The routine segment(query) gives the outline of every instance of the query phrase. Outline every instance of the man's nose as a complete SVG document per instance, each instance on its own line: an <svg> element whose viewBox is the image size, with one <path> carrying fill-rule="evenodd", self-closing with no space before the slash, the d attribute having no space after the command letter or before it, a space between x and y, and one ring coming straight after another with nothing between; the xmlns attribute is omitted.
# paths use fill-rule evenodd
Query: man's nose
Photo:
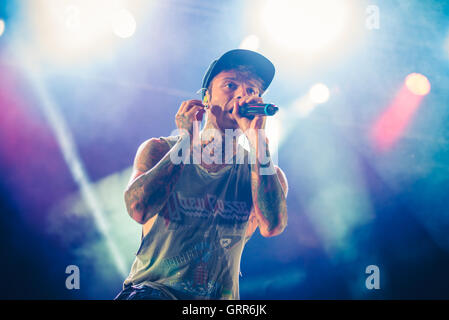
<svg viewBox="0 0 449 320"><path fill-rule="evenodd" d="M236 91L237 99L240 99L247 95L248 95L247 91L245 86L241 85L240 85Z"/></svg>

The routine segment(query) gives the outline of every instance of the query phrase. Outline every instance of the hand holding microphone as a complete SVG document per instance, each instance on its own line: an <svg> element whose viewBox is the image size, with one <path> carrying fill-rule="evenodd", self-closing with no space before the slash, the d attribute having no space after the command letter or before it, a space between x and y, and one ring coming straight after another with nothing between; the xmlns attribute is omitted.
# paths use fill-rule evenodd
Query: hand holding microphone
<svg viewBox="0 0 449 320"><path fill-rule="evenodd" d="M239 107L239 115L243 117L255 116L256 115L272 116L277 113L277 111L280 109L273 104L259 103L245 103L245 104Z"/></svg>
<svg viewBox="0 0 449 320"><path fill-rule="evenodd" d="M233 101L233 105L230 111L232 116L237 123L242 132L246 132L250 129L256 129L254 130L263 129L264 131L267 118L267 116L271 116L275 114L278 110L278 108L272 104L268 104L263 101L261 97L247 95L243 97L239 97Z"/></svg>

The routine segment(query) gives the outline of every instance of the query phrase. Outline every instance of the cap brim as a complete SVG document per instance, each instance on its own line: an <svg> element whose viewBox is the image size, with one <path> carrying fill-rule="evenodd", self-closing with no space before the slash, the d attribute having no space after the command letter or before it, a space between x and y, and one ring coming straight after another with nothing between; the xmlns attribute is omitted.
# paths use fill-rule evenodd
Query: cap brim
<svg viewBox="0 0 449 320"><path fill-rule="evenodd" d="M235 49L225 53L218 59L213 61L203 79L203 88L207 88L211 80L221 71L231 69L240 65L252 66L254 68L255 72L263 81L263 85L262 89L265 91L271 83L274 77L275 72L275 68L271 61L259 53L250 50L240 49Z"/></svg>

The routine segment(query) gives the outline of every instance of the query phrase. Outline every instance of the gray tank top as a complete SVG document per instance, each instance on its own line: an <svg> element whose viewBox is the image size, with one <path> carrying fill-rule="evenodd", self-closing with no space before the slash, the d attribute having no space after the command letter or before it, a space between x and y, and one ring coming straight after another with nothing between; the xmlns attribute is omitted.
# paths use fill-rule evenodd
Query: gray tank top
<svg viewBox="0 0 449 320"><path fill-rule="evenodd" d="M140 246L128 277L124 283L124 288L133 285L146 285L160 290L175 299L239 299L239 276L241 255L246 241L245 234L252 203L250 176L250 166L248 162L248 154L245 149L245 163L228 165L216 173L210 173L198 164L186 164L180 177L172 193L146 236L142 238ZM166 141L171 148L178 140L179 136L159 137Z"/></svg>

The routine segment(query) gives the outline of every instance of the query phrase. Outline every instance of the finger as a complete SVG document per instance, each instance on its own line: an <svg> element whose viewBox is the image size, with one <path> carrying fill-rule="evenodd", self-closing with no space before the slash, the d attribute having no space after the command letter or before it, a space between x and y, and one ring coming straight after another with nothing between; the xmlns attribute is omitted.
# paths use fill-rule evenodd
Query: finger
<svg viewBox="0 0 449 320"><path fill-rule="evenodd" d="M265 130L265 128L267 117L264 115L256 115L255 117L256 125L258 128L259 129Z"/></svg>
<svg viewBox="0 0 449 320"><path fill-rule="evenodd" d="M196 115L195 118L196 116L196 120L201 121L202 121L204 113L207 112L203 109L200 109Z"/></svg>
<svg viewBox="0 0 449 320"><path fill-rule="evenodd" d="M194 116L198 111L203 110L204 110L204 106L193 106L184 114L190 118L193 118L193 114Z"/></svg>
<svg viewBox="0 0 449 320"><path fill-rule="evenodd" d="M192 108L195 106L200 106L204 108L205 107L200 100L189 100L187 104L185 112L187 112Z"/></svg>
<svg viewBox="0 0 449 320"><path fill-rule="evenodd" d="M239 113L239 106L240 108L239 101L237 100L235 101L234 101L233 105L233 109L231 113L236 119L241 117Z"/></svg>
<svg viewBox="0 0 449 320"><path fill-rule="evenodd" d="M240 106L245 104L254 103L263 103L263 101L261 97L255 96L245 96L241 99L239 99L239 104Z"/></svg>
<svg viewBox="0 0 449 320"><path fill-rule="evenodd" d="M247 99L248 98L242 97L244 98L240 98L234 101L233 104L231 115L237 120L238 118L242 118L242 116L240 114L240 107L244 105L246 103Z"/></svg>
<svg viewBox="0 0 449 320"><path fill-rule="evenodd" d="M179 111L178 109L178 114L183 114L186 110L187 105L187 101L183 101L180 106Z"/></svg>
<svg viewBox="0 0 449 320"><path fill-rule="evenodd" d="M186 112L194 105L202 104L200 100L187 100L182 102L180 107L178 111L179 114L182 114Z"/></svg>

